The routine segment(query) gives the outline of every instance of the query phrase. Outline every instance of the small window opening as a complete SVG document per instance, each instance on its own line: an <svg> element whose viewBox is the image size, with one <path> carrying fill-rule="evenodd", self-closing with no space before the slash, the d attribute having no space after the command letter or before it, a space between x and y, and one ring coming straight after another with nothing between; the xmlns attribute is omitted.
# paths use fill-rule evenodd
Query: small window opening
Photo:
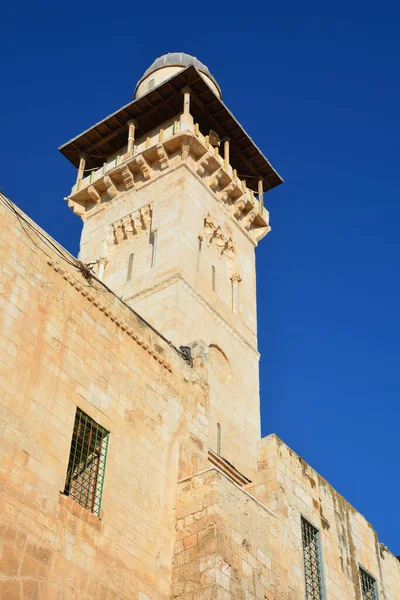
<svg viewBox="0 0 400 600"><path fill-rule="evenodd" d="M215 293L216 289L216 271L215 266L212 266L212 289Z"/></svg>
<svg viewBox="0 0 400 600"><path fill-rule="evenodd" d="M360 578L362 593L362 598L366 600L378 600L378 594L377 590L376 581L367 571L360 567L359 570L360 574Z"/></svg>
<svg viewBox="0 0 400 600"><path fill-rule="evenodd" d="M154 78L152 79L148 82L148 91L154 88L155 83L155 79Z"/></svg>
<svg viewBox="0 0 400 600"><path fill-rule="evenodd" d="M156 263L157 248L158 234L157 230L155 228L152 232L152 251L151 264L151 268L155 267Z"/></svg>
<svg viewBox="0 0 400 600"><path fill-rule="evenodd" d="M64 494L71 497L82 506L99 516L104 479L109 432L98 424L81 410L77 408L71 444Z"/></svg>
<svg viewBox="0 0 400 600"><path fill-rule="evenodd" d="M221 427L220 423L217 423L217 453L220 457L221 453Z"/></svg>
<svg viewBox="0 0 400 600"><path fill-rule="evenodd" d="M306 600L325 600L322 567L319 531L310 523L302 517L301 521L304 567L305 578Z"/></svg>
<svg viewBox="0 0 400 600"><path fill-rule="evenodd" d="M197 272L199 272L200 268L200 262L202 246L202 238L203 237L199 236L198 241L198 248L197 265Z"/></svg>
<svg viewBox="0 0 400 600"><path fill-rule="evenodd" d="M128 261L127 280L128 281L130 281L132 278L133 263L134 257L134 253L130 254Z"/></svg>

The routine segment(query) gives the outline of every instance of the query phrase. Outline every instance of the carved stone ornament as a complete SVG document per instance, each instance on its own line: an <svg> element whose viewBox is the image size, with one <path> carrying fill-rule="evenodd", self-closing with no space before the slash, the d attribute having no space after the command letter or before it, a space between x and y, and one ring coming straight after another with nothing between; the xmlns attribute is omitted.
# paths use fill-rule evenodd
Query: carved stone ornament
<svg viewBox="0 0 400 600"><path fill-rule="evenodd" d="M224 254L230 259L234 259L236 256L236 252L234 247L232 238L222 230L222 228L214 223L209 213L204 220L204 235L207 240L209 245L215 240L216 245L221 256ZM199 239L201 237L199 234Z"/></svg>
<svg viewBox="0 0 400 600"><path fill-rule="evenodd" d="M126 240L130 240L139 235L142 230L151 230L152 216L152 209L150 205L147 205L142 214L142 209L139 209L136 213L127 215L120 220L111 225L114 237L114 243L117 245Z"/></svg>

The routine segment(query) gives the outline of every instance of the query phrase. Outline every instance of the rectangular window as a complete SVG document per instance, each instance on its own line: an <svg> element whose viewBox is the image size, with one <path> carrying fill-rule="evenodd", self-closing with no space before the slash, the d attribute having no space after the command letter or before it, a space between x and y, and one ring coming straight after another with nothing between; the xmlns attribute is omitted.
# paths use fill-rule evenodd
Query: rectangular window
<svg viewBox="0 0 400 600"><path fill-rule="evenodd" d="M155 82L154 78L153 80L152 78L150 81L149 79L148 86L148 91L154 88Z"/></svg>
<svg viewBox="0 0 400 600"><path fill-rule="evenodd" d="M220 423L217 423L217 454L220 455L221 455L221 427Z"/></svg>
<svg viewBox="0 0 400 600"><path fill-rule="evenodd" d="M378 594L377 590L376 581L370 574L360 567L359 569L362 594L362 598L366 600L378 600Z"/></svg>
<svg viewBox="0 0 400 600"><path fill-rule="evenodd" d="M212 290L215 291L216 291L216 270L214 266L212 266Z"/></svg>
<svg viewBox="0 0 400 600"><path fill-rule="evenodd" d="M82 506L99 516L100 512L102 491L103 486L109 433L81 410L77 407L71 445L64 494L71 497Z"/></svg>
<svg viewBox="0 0 400 600"><path fill-rule="evenodd" d="M199 236L198 241L198 247L197 264L197 272L199 272L200 268L200 262L202 246L202 238L203 237Z"/></svg>
<svg viewBox="0 0 400 600"><path fill-rule="evenodd" d="M131 254L129 257L128 263L127 280L128 281L130 281L132 277L132 273L133 265L134 254Z"/></svg>
<svg viewBox="0 0 400 600"><path fill-rule="evenodd" d="M151 268L155 267L156 261L157 252L157 248L158 234L157 229L152 230L152 249L151 264Z"/></svg>
<svg viewBox="0 0 400 600"><path fill-rule="evenodd" d="M324 591L321 556L320 545L319 531L305 519L301 517L303 553L305 577L306 600L325 600Z"/></svg>

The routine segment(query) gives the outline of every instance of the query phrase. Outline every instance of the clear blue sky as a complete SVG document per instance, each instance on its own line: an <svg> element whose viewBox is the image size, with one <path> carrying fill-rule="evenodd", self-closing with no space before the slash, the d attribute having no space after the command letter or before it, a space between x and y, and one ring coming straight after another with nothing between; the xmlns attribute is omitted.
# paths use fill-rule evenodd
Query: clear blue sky
<svg viewBox="0 0 400 600"><path fill-rule="evenodd" d="M81 224L64 203L77 171L56 151L58 146L130 100L137 80L155 58L169 51L186 51L206 63L222 88L224 101L285 179L285 184L267 194L264 202L270 211L272 231L257 250L259 327L263 434L275 432L334 485L377 528L381 540L395 553L400 555L399 478L400 359L399 260L400 255L399 154L400 125L399 38L400 7L397 2L302 2L192 3L150 2L26 2L4 2L0 10L1 34L0 71L1 190L75 255L78 249Z"/></svg>

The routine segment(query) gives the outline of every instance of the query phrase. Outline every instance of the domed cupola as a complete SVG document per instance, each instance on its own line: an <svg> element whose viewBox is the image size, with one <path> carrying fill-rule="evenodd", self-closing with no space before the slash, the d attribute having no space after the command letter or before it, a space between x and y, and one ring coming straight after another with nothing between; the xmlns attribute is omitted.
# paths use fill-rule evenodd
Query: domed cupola
<svg viewBox="0 0 400 600"><path fill-rule="evenodd" d="M157 58L149 68L145 72L137 84L135 90L134 99L138 99L149 91L174 75L181 70L191 65L195 67L212 90L221 99L221 91L217 82L205 65L195 57L185 53L169 53Z"/></svg>

